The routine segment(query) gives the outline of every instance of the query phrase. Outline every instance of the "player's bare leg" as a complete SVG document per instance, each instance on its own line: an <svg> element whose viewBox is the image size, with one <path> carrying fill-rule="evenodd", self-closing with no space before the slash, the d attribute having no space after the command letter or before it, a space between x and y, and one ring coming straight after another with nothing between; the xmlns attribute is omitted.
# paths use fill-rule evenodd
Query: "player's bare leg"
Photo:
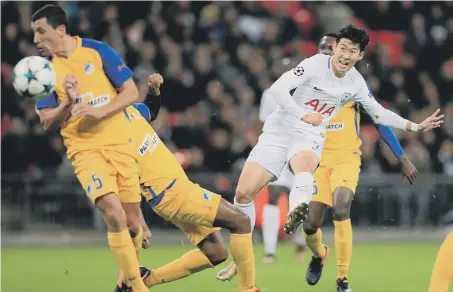
<svg viewBox="0 0 453 292"><path fill-rule="evenodd" d="M228 252L223 242L220 231L215 231L204 238L197 246L199 248L190 251L178 259L162 267L151 270L141 266L141 273L148 287L170 282L187 277L193 274L218 265L226 260L228 256Z"/></svg>
<svg viewBox="0 0 453 292"><path fill-rule="evenodd" d="M247 162L244 167L239 178L234 201L235 205L242 211L249 216L252 230L253 231L255 224L256 216L255 211L255 207L253 203L255 197L259 191L275 178L274 175L267 170L259 164L255 162Z"/></svg>
<svg viewBox="0 0 453 292"><path fill-rule="evenodd" d="M126 284L132 287L134 291L141 292L149 291L141 279L138 267L138 261L133 243L127 227L127 217L119 198L116 194L110 193L101 197L96 200L96 206L101 210L108 229L108 238L109 244L119 264L127 279Z"/></svg>
<svg viewBox="0 0 453 292"><path fill-rule="evenodd" d="M141 214L140 203L122 203L122 207L125 212L127 220L127 225L135 250L136 255L138 261L139 259L143 242L143 229L141 225L141 219L142 215ZM120 289L123 285L123 283L126 283L127 279L125 274L121 271L120 271L117 284Z"/></svg>
<svg viewBox="0 0 453 292"><path fill-rule="evenodd" d="M320 202L312 201L309 205L309 211L307 219L303 223L303 229L306 243L310 250L312 251L313 255L308 267L306 274L306 280L308 284L312 285L316 285L320 278L321 278L323 266L328 256L328 250L326 246L322 244L322 238L321 227L324 221L326 205Z"/></svg>
<svg viewBox="0 0 453 292"><path fill-rule="evenodd" d="M247 162L244 167L241 173L236 190L235 200L235 204L243 213L247 214L250 219L251 232L253 232L256 217L255 208L253 201L257 193L270 182L274 179L274 175L259 164L255 162ZM230 280L238 273L234 261L232 261L223 269L217 274L217 279L223 281Z"/></svg>
<svg viewBox="0 0 453 292"><path fill-rule="evenodd" d="M352 242L353 238L352 231L352 227L350 217L350 211L354 194L352 190L346 187L341 186L336 188L333 193L333 215L335 230L335 246L337 262L337 292L352 292L352 290L349 286L348 279L348 275L352 254Z"/></svg>
<svg viewBox="0 0 453 292"><path fill-rule="evenodd" d="M308 214L309 203L311 200L313 192L313 173L317 167L319 162L318 158L314 152L310 151L300 151L291 157L290 162L291 169L295 177L294 184L291 190L289 198L290 212L286 223L284 227L285 232L292 235L303 222L307 218Z"/></svg>

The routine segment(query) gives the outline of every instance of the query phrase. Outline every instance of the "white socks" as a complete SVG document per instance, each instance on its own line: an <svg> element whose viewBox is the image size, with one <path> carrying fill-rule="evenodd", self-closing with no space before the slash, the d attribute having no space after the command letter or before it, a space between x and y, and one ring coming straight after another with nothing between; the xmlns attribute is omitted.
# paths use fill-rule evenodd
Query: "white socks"
<svg viewBox="0 0 453 292"><path fill-rule="evenodd" d="M234 205L238 207L241 211L249 216L251 225L251 231L253 232L255 225L256 217L256 213L255 206L253 200L251 203L245 204L240 204L236 202L236 197L234 200Z"/></svg>
<svg viewBox="0 0 453 292"><path fill-rule="evenodd" d="M265 255L275 255L276 252L278 237L280 221L279 223L280 211L278 206L269 204L264 207L263 212L263 230L264 251Z"/></svg>
<svg viewBox="0 0 453 292"><path fill-rule="evenodd" d="M313 193L313 175L308 172L302 172L294 175L294 184L291 190L289 197L289 212L292 212L295 208L297 206L302 203L307 203L307 204L311 201Z"/></svg>
<svg viewBox="0 0 453 292"><path fill-rule="evenodd" d="M303 233L303 227L301 224L298 229L295 231L293 241L294 239L294 243L298 246L301 246L305 244L305 240L302 231Z"/></svg>

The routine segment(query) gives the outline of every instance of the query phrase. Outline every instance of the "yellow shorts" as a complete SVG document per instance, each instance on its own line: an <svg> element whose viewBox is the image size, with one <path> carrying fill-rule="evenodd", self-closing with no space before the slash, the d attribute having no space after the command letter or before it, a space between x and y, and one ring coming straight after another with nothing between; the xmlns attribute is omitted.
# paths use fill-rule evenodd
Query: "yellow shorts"
<svg viewBox="0 0 453 292"><path fill-rule="evenodd" d="M139 182L138 168L137 161L131 156L122 152L114 150L103 150L92 150L79 152L73 156L72 163L77 177L82 186L93 203L96 203L96 200L104 195L111 193L116 193L119 197L121 202L126 203L137 203L141 201Z"/></svg>
<svg viewBox="0 0 453 292"><path fill-rule="evenodd" d="M153 210L160 216L166 220L171 222L183 231L191 242L196 245L213 232L220 230L220 228L213 227L214 222L220 202L221 196L204 189L188 180L177 180L173 185L165 190L165 193L158 205L153 207Z"/></svg>
<svg viewBox="0 0 453 292"><path fill-rule="evenodd" d="M314 175L314 188L312 201L320 202L330 207L333 205L333 192L338 187L345 187L351 190L355 193L359 178L361 159L360 155L352 151L350 152L322 153L322 157L320 165Z"/></svg>

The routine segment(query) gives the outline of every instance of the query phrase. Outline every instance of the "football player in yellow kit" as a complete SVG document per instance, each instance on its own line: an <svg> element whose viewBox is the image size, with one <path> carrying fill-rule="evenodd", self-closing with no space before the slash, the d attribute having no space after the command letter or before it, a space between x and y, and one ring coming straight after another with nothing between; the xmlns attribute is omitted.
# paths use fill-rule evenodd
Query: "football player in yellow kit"
<svg viewBox="0 0 453 292"><path fill-rule="evenodd" d="M331 120L327 126L327 134L320 164L314 175L314 192L312 200L309 204L309 211L308 218L302 223L307 246L312 250L313 256L308 268L306 278L308 284L315 285L321 277L323 265L329 255L329 248L322 243L322 233L320 228L323 224L326 207L332 208L335 231L335 247L337 262L337 292L352 292L347 279L352 253L352 229L350 217L350 209L358 181L361 163L361 141L359 137L360 113L360 105L353 102L345 105L335 118ZM401 146L390 128L375 123L376 128L383 139L389 146L401 164L402 172L411 184L417 175L417 171L413 164L407 159ZM331 55L333 45L336 40L336 35L328 33L320 41L318 48L319 53Z"/></svg>
<svg viewBox="0 0 453 292"><path fill-rule="evenodd" d="M134 130L131 134L132 142L139 165L141 191L148 203L158 215L180 228L197 248L187 253L178 259L160 268L149 270L145 267L141 267L142 277L148 287L173 281L189 276L194 273L213 267L226 260L228 253L221 239L220 228L228 229L231 233L230 240L231 253L238 266L239 284L239 292L258 292L255 282L255 263L249 217L233 205L224 200L221 196L203 188L189 180L181 166L175 157L162 142L149 123L158 114L151 108L157 105L149 102L155 96L160 94L159 89L161 76L152 75L149 79L150 91L144 104L136 104L132 107L127 108L127 115ZM123 278L121 274L115 292L128 292L130 288L122 283Z"/></svg>
<svg viewBox="0 0 453 292"><path fill-rule="evenodd" d="M142 240L142 232L139 219L141 198L138 178L139 170L137 160L132 151L130 140L131 125L123 111L126 107L138 101L138 90L132 78L132 72L122 61L118 53L105 43L69 35L68 19L63 9L56 5L47 5L33 13L31 26L34 33L34 41L40 53L49 59L57 75L55 91L48 96L35 102L44 130L60 129L68 154L78 179L91 201L101 210L108 229L108 242L125 276L125 282L133 288L135 292L143 292L148 291L140 276L136 248L141 248Z"/></svg>

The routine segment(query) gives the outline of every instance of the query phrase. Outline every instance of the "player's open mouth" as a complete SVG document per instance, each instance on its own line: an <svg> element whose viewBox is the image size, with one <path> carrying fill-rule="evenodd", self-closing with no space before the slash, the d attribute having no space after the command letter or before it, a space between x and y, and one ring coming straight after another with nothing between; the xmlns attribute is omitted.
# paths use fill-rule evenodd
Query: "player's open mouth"
<svg viewBox="0 0 453 292"><path fill-rule="evenodd" d="M344 61L338 61L338 65L339 64L341 69L347 69L348 67L348 62Z"/></svg>

